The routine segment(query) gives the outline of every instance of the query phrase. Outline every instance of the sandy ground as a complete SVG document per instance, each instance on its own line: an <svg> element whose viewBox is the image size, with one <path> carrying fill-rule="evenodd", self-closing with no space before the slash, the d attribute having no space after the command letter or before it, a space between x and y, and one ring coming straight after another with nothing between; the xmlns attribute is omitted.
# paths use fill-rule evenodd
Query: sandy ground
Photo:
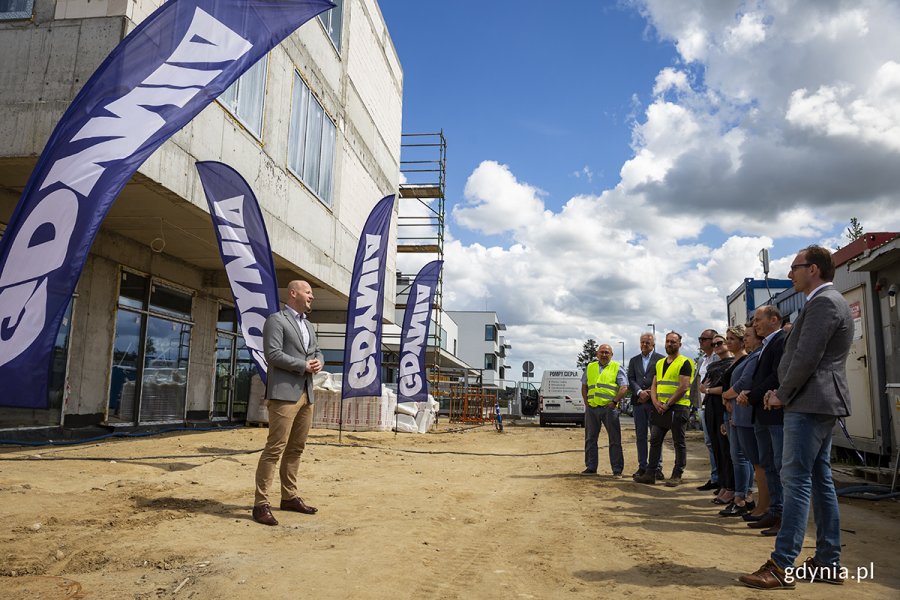
<svg viewBox="0 0 900 600"><path fill-rule="evenodd" d="M302 467L304 498L321 509L315 517L275 511L280 526L264 527L250 520L253 474L267 430L252 428L113 441L72 447L0 449L0 598L183 598L206 599L259 598L584 598L607 597L660 598L753 598L760 593L736 585L734 578L763 564L774 542L747 528L740 519L718 518L710 495L693 489L707 478L701 434L690 434L687 483L679 489L643 486L612 477L605 463L599 476L581 477L583 429L509 426L502 435L486 427L453 433L442 423L439 434L348 433L338 447L336 431L313 430ZM890 501L841 500L846 566L874 565L874 578L839 588L823 584L800 584L793 595L804 598L898 598L900 571L895 564L900 536L900 505ZM632 430L624 431L627 474L636 468ZM801 559L812 552L815 540L809 537ZM665 462L672 465L671 447L666 448Z"/></svg>

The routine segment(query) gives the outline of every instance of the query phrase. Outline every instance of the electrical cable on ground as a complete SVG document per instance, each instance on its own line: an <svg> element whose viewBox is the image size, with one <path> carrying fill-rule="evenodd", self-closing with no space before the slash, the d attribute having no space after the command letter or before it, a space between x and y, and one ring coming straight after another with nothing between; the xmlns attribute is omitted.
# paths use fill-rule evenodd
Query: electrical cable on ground
<svg viewBox="0 0 900 600"><path fill-rule="evenodd" d="M244 455L259 453L264 449L260 448L251 450L240 450L225 452L176 455L166 455L127 457L78 457L35 455L15 457L0 457L0 462L37 461L97 461L107 462L112 461L121 462L155 460L166 460L200 458L217 458L229 456ZM422 450L395 448L380 446L357 444L340 444L329 442L308 442L307 445L329 446L340 448L368 449L411 454L436 455L451 455L485 457L518 458L524 458L584 452L582 449L565 450L537 453L506 453Z"/></svg>

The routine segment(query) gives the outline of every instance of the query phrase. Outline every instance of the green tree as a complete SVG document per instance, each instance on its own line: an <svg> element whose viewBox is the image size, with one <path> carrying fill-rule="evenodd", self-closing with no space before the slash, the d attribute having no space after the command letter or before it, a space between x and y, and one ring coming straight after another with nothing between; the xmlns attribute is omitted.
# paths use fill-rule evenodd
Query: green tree
<svg viewBox="0 0 900 600"><path fill-rule="evenodd" d="M850 227L848 227L846 235L851 242L856 240L860 238L864 235L864 230L858 219L854 217L850 219Z"/></svg>
<svg viewBox="0 0 900 600"><path fill-rule="evenodd" d="M584 344L581 352L577 358L577 368L581 369L585 369L588 363L596 359L596 352L598 348L598 342L590 337Z"/></svg>

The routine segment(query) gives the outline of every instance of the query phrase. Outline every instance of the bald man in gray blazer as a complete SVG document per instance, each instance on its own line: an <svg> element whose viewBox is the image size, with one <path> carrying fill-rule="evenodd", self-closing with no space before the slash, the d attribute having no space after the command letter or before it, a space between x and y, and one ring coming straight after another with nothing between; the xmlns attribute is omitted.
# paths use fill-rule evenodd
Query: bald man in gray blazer
<svg viewBox="0 0 900 600"><path fill-rule="evenodd" d="M299 497L297 489L297 473L312 419L314 397L313 375L321 370L325 358L318 347L316 335L306 316L311 309L314 296L309 282L296 280L288 283L288 297L285 309L269 316L265 323L263 333L264 352L267 363L267 379L266 394L269 419L268 438L257 467L253 519L259 523L267 525L277 525L277 521L270 511L269 490L273 482L276 465L280 458L281 510L312 514L317 512L316 508L308 505Z"/></svg>
<svg viewBox="0 0 900 600"><path fill-rule="evenodd" d="M805 293L807 300L785 343L784 352L778 370L779 386L765 395L766 409L784 407L784 441L781 473L784 501L781 525L770 560L755 573L741 576L740 581L751 587L769 589L794 587L793 579L814 576L816 580L837 584L843 583L840 565L841 544L839 508L831 471L830 457L833 428L838 418L850 415L850 398L846 372L846 363L854 333L854 325L848 303L832 284L835 269L831 253L820 246L810 246L799 252L792 264L789 275L797 291ZM811 497L817 532L815 554L803 563L806 568L791 572L792 577L787 577L786 569L794 569L794 562L801 551L806 530Z"/></svg>

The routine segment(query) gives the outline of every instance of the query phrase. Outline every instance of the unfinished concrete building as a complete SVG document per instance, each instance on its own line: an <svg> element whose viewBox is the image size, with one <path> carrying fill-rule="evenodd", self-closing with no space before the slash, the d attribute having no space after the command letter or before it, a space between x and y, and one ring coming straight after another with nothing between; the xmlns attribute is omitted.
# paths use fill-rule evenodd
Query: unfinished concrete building
<svg viewBox="0 0 900 600"><path fill-rule="evenodd" d="M376 0L336 0L337 7L303 25L151 156L118 197L98 234L58 336L56 358L47 370L51 385L49 410L0 409L0 429L31 427L129 426L214 421L244 421L253 366L236 325L232 299L194 162L204 160L224 161L243 175L258 196L271 240L280 288L295 277L310 280L317 296L314 323L343 323L357 239L371 208L380 198L398 189L401 137L402 69ZM7 223L51 131L82 85L122 38L161 4L158 0L18 0L0 4L0 163L0 222ZM385 315L394 314L395 254L388 261Z"/></svg>

